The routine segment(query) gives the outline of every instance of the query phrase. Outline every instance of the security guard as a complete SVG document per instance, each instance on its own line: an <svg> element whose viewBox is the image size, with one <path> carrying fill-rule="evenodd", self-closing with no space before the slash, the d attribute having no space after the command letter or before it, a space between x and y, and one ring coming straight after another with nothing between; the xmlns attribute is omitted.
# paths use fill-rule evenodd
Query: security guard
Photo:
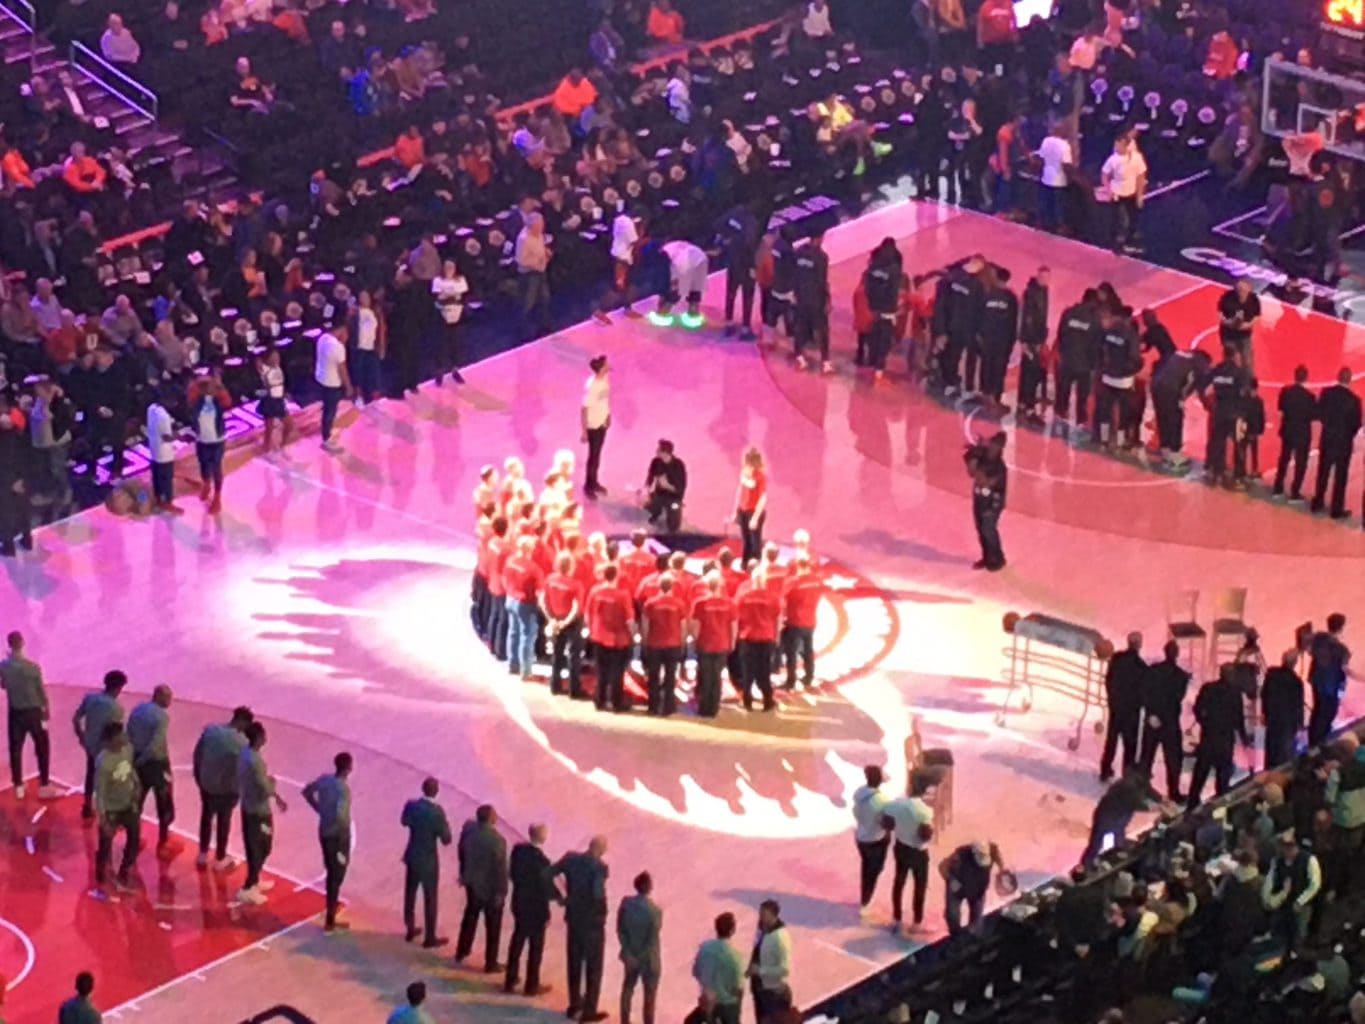
<svg viewBox="0 0 1365 1024"><path fill-rule="evenodd" d="M1006 561L999 533L999 520L1005 506L1007 483L1007 469L1003 457L1007 436L1002 430L984 442L978 442L968 447L964 459L973 483L973 517L983 557L973 564L973 568L998 571L1005 567Z"/></svg>
<svg viewBox="0 0 1365 1024"><path fill-rule="evenodd" d="M1241 365L1238 349L1232 345L1224 346L1222 361L1213 368L1207 380L1206 391L1211 393L1210 420L1205 472L1206 482L1220 482L1225 478L1228 470L1227 455L1229 443L1235 441L1243 395L1247 389L1248 376Z"/></svg>
<svg viewBox="0 0 1365 1024"><path fill-rule="evenodd" d="M823 248L823 234L817 234L795 249L793 258L795 293L793 312L793 342L798 368L805 369L807 365L805 349L813 345L819 348L822 373L829 374L834 371L829 356L829 315L830 305L829 260Z"/></svg>
<svg viewBox="0 0 1365 1024"><path fill-rule="evenodd" d="M1095 289L1087 289L1080 302L1064 310L1059 321L1057 340L1058 363L1055 384L1054 426L1060 430L1082 430L1086 420L1092 377L1097 364L1100 332L1099 323L1099 295ZM1072 404L1073 392L1075 396L1074 416Z"/></svg>

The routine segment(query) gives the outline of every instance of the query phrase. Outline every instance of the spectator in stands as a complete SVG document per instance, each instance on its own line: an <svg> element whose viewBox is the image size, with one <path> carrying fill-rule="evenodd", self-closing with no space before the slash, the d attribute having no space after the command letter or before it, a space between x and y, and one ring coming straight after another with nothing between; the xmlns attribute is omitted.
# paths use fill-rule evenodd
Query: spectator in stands
<svg viewBox="0 0 1365 1024"><path fill-rule="evenodd" d="M427 988L425 983L418 981L408 984L406 991L406 1004L393 1011L387 1019L387 1024L435 1024L430 1016L422 1007L427 997Z"/></svg>
<svg viewBox="0 0 1365 1024"><path fill-rule="evenodd" d="M614 73L619 71L625 51L625 42L608 17L604 17L589 39L589 51L595 63L605 72Z"/></svg>
<svg viewBox="0 0 1365 1024"><path fill-rule="evenodd" d="M127 349L142 330L142 325L128 295L122 293L116 296L114 303L105 310L101 318L100 325L107 339L120 349Z"/></svg>
<svg viewBox="0 0 1365 1024"><path fill-rule="evenodd" d="M58 72L57 79L58 83L57 88L53 94L57 102L59 114L81 124L89 123L92 119L88 111L71 74L68 70L63 69Z"/></svg>
<svg viewBox="0 0 1365 1024"><path fill-rule="evenodd" d="M84 144L78 141L71 144L69 154L63 166L63 179L70 188L80 194L87 194L104 190L108 173L95 158L88 155Z"/></svg>
<svg viewBox="0 0 1365 1024"><path fill-rule="evenodd" d="M8 189L33 189L36 185L31 167L24 155L12 141L6 139L3 143L3 156L0 156L0 185Z"/></svg>
<svg viewBox="0 0 1365 1024"><path fill-rule="evenodd" d="M652 43L674 46L684 42L685 23L683 16L673 8L670 0L653 0L649 13L646 27L648 35Z"/></svg>
<svg viewBox="0 0 1365 1024"><path fill-rule="evenodd" d="M810 0L805 11L801 26L805 36L813 40L824 40L832 37L834 33L829 6L825 0Z"/></svg>
<svg viewBox="0 0 1365 1024"><path fill-rule="evenodd" d="M121 66L132 66L139 62L141 54L140 45L125 25L121 16L112 12L107 19L106 28L100 39L100 48L104 58L113 64Z"/></svg>
<svg viewBox="0 0 1365 1024"><path fill-rule="evenodd" d="M35 292L30 301L30 306L33 311L40 330L45 336L51 332L60 328L61 322L62 306L56 296L52 280L43 276L35 282Z"/></svg>
<svg viewBox="0 0 1365 1024"><path fill-rule="evenodd" d="M236 60L235 71L238 80L228 102L235 108L249 114L268 115L279 107L274 85L263 80L255 73L248 57L241 57Z"/></svg>
<svg viewBox="0 0 1365 1024"><path fill-rule="evenodd" d="M1277 931L1291 949L1298 949L1307 937L1315 908L1314 904L1322 890L1322 876L1319 861L1313 853L1303 849L1292 831L1282 835L1278 854L1271 864L1263 883L1262 896L1265 907L1271 914Z"/></svg>
<svg viewBox="0 0 1365 1024"><path fill-rule="evenodd" d="M15 543L27 550L32 550L30 497L26 480L29 468L30 446L25 430L26 424L22 411L11 407L8 399L0 396L0 555L10 557L15 555Z"/></svg>
<svg viewBox="0 0 1365 1024"><path fill-rule="evenodd" d="M686 65L677 64L674 68L671 76L665 87L665 98L670 115L680 124L687 125L691 123L693 112L691 90L692 76Z"/></svg>
<svg viewBox="0 0 1365 1024"><path fill-rule="evenodd" d="M73 497L68 462L74 423L74 410L59 386L47 377L35 383L33 404L29 411L29 427L35 462L33 468L34 498L47 504L53 516L64 515Z"/></svg>
<svg viewBox="0 0 1365 1024"><path fill-rule="evenodd" d="M35 352L42 341L42 330L37 316L30 303L30 297L24 285L16 283L12 288L9 296L0 307L0 333L6 341ZM31 355L20 357L31 366L34 361Z"/></svg>
<svg viewBox="0 0 1365 1024"><path fill-rule="evenodd" d="M425 141L418 127L414 123L398 136L394 144L394 158L406 171L411 172L422 165L426 161Z"/></svg>
<svg viewBox="0 0 1365 1024"><path fill-rule="evenodd" d="M69 309L62 309L59 329L48 333L44 341L44 352L59 374L66 373L76 361L80 344L84 337L84 331L77 325L75 313Z"/></svg>
<svg viewBox="0 0 1365 1024"><path fill-rule="evenodd" d="M228 38L228 28L221 16L219 9L211 5L200 18L199 27L204 39L205 46L213 46L225 42Z"/></svg>
<svg viewBox="0 0 1365 1024"><path fill-rule="evenodd" d="M528 324L534 310L541 329L548 328L550 296L548 285L547 271L552 254L545 236L544 217L538 213L531 213L515 242L515 259L521 287L521 312L523 324Z"/></svg>
<svg viewBox="0 0 1365 1024"><path fill-rule="evenodd" d="M597 91L591 81L586 78L580 68L574 66L561 80L553 93L552 102L555 110L571 123L577 121L586 109L592 106L597 99Z"/></svg>
<svg viewBox="0 0 1365 1024"><path fill-rule="evenodd" d="M1018 43L1018 27L1012 0L985 0L977 13L976 22L977 45L981 52L982 66L987 68L998 65L1007 67Z"/></svg>

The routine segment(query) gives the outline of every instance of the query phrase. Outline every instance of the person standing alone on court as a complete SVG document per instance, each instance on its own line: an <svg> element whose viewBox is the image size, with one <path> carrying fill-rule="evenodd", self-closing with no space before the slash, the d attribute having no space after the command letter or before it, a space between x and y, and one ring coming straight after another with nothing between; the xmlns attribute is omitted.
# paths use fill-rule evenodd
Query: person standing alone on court
<svg viewBox="0 0 1365 1024"><path fill-rule="evenodd" d="M1006 561L999 532L999 521L1005 505L1008 473L1003 456L1007 435L1002 431L992 436L988 441L975 443L968 448L965 459L973 490L973 519L982 553L982 557L972 565L973 569L983 569L994 572L1005 568Z"/></svg>
<svg viewBox="0 0 1365 1024"><path fill-rule="evenodd" d="M322 775L305 786L302 791L303 798L318 815L318 832L325 872L325 890L326 908L324 932L349 929L349 923L337 920L340 889L349 865L352 835L351 822L351 793L348 779L354 766L351 753L341 752L334 757L334 773Z"/></svg>
<svg viewBox="0 0 1365 1024"><path fill-rule="evenodd" d="M586 851L568 853L555 864L551 872L551 879L563 875L566 885L565 901L567 933L568 1005L565 1016L589 1024L606 1019L608 1015L599 1009L605 941L607 910L606 883L609 871L603 859L607 849L607 839L601 835L593 837Z"/></svg>
<svg viewBox="0 0 1365 1024"><path fill-rule="evenodd" d="M485 936L484 973L498 973L504 970L504 965L498 962L503 911L508 889L507 843L497 829L498 818L495 808L486 804L478 807L475 818L465 823L461 831L457 848L461 885L465 888L466 901L456 946L455 963L462 964L472 950L479 917L483 917Z"/></svg>
<svg viewBox="0 0 1365 1024"><path fill-rule="evenodd" d="M22 756L25 737L32 737L39 771L39 798L54 799L60 794L50 783L50 740L46 724L51 712L40 666L26 656L24 638L20 632L14 631L7 636L9 654L0 664L0 687L6 692L8 717L8 741L11 775L16 799L24 799L25 791Z"/></svg>
<svg viewBox="0 0 1365 1024"><path fill-rule="evenodd" d="M618 908L616 927L624 973L620 1001L620 1019L623 1024L629 1024L635 987L638 981L643 990L642 1024L655 1024L655 1010L658 986L661 978L660 936L662 923L662 911L651 898L652 878L648 872L641 872L634 880L634 895L623 898Z"/></svg>
<svg viewBox="0 0 1365 1024"><path fill-rule="evenodd" d="M270 775L261 751L267 740L265 727L260 722L254 721L247 728L245 734L247 742L238 759L238 786L241 802L241 815L247 874L238 896L240 902L259 906L267 901L266 892L273 887L273 881L262 880L261 873L273 847L274 825L272 806L284 814L288 804L277 794L275 779Z"/></svg>
<svg viewBox="0 0 1365 1024"><path fill-rule="evenodd" d="M737 522L742 540L741 560L746 565L759 558L763 545L762 535L766 517L768 483L763 455L756 447L751 446L745 451L742 461L741 472L736 494L733 519Z"/></svg>
<svg viewBox="0 0 1365 1024"><path fill-rule="evenodd" d="M611 424L610 391L610 365L606 355L598 355L589 362L591 374L586 383L581 411L582 438L588 449L585 468L584 494L590 499L595 499L608 493L599 481L599 474L602 451L607 431Z"/></svg>
<svg viewBox="0 0 1365 1024"><path fill-rule="evenodd" d="M513 930L507 960L504 990L511 994L517 987L522 951L526 950L525 996L535 997L549 993L550 987L541 985L540 972L547 928L550 918L552 902L563 903L563 898L551 878L551 865L543 849L549 831L544 824L534 824L528 831L529 841L515 845L511 852L509 868Z"/></svg>
<svg viewBox="0 0 1365 1024"><path fill-rule="evenodd" d="M415 908L418 889L422 890L424 915L423 948L435 948L446 944L449 939L437 935L437 897L439 877L439 844L448 846L454 841L444 809L435 801L440 788L436 779L429 777L422 782L421 797L408 801L403 808L400 821L409 833L402 859L405 866L404 905L405 940L410 943L420 934L415 922Z"/></svg>

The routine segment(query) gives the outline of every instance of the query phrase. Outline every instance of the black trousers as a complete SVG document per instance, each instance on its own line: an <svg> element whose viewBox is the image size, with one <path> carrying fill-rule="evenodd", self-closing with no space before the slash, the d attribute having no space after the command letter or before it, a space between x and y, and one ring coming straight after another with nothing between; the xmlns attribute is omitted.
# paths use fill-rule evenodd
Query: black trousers
<svg viewBox="0 0 1365 1024"><path fill-rule="evenodd" d="M466 888L466 902L460 925L455 955L456 962L464 960L471 953L479 920L483 918L485 937L485 952L484 965L485 969L496 965L499 951L504 904L502 900L477 896Z"/></svg>
<svg viewBox="0 0 1365 1024"><path fill-rule="evenodd" d="M1310 714L1307 732L1309 746L1316 746L1321 744L1331 732L1339 709L1340 695L1334 691L1326 692L1315 688L1313 692L1313 704Z"/></svg>
<svg viewBox="0 0 1365 1024"><path fill-rule="evenodd" d="M13 785L17 787L23 783L22 756L25 739L31 737L33 741L41 786L49 786L50 758L50 740L42 710L38 708L14 708L10 707L7 720L10 768Z"/></svg>
<svg viewBox="0 0 1365 1024"><path fill-rule="evenodd" d="M1030 350L1026 347L1019 366L1018 395L1017 400L1020 411L1035 411L1043 396L1042 392L1045 385L1046 376L1040 359L1029 355Z"/></svg>
<svg viewBox="0 0 1365 1024"><path fill-rule="evenodd" d="M95 757L87 752L86 757L86 768L83 786L83 807L82 811L83 817L87 817L93 813L93 802L95 771Z"/></svg>
<svg viewBox="0 0 1365 1024"><path fill-rule="evenodd" d="M403 915L406 930L410 933L415 929L415 911L417 894L420 888L423 899L423 916L424 920L423 935L425 943L433 943L437 937L437 923L439 867L434 865L428 870L416 870L408 865L405 869Z"/></svg>
<svg viewBox="0 0 1365 1024"><path fill-rule="evenodd" d="M664 517L667 533L674 534L680 532L682 521L682 504L672 492L656 490L649 495L645 506L650 523L656 522L660 517Z"/></svg>
<svg viewBox="0 0 1365 1024"><path fill-rule="evenodd" d="M870 332L868 336L870 363L874 370L884 371L894 338L894 319L881 315L877 315Z"/></svg>
<svg viewBox="0 0 1365 1024"><path fill-rule="evenodd" d="M609 706L616 710L626 710L629 706L624 689L624 679L631 653L630 648L611 648L596 645L595 652L597 671L597 683L595 697L595 703L598 709L604 709Z"/></svg>
<svg viewBox="0 0 1365 1024"><path fill-rule="evenodd" d="M509 620L505 596L490 593L488 597L487 632L486 639L493 654L499 661L506 661L508 656L507 643Z"/></svg>
<svg viewBox="0 0 1365 1024"><path fill-rule="evenodd" d="M1196 751L1196 755L1186 807L1193 809L1199 804L1204 786L1211 773L1215 780L1215 795L1220 795L1229 789L1234 768L1234 752L1232 747L1209 748L1201 745Z"/></svg>
<svg viewBox="0 0 1365 1024"><path fill-rule="evenodd" d="M171 768L168 761L160 760L149 760L137 765L137 772L142 789L142 793L138 809L140 815L149 794L154 795L159 829L158 842L163 845L168 841L171 827L175 817Z"/></svg>
<svg viewBox="0 0 1365 1024"><path fill-rule="evenodd" d="M1301 495L1302 485L1306 474L1309 452L1311 444L1311 437L1305 436L1301 438L1286 439L1282 437L1273 489L1274 494L1282 494L1291 460L1293 464L1293 474L1290 484L1289 495L1297 500Z"/></svg>
<svg viewBox="0 0 1365 1024"><path fill-rule="evenodd" d="M1219 416L1215 413L1210 422L1206 460L1206 471L1213 475L1221 475L1228 469L1227 451L1229 443L1233 442L1236 432L1236 419L1228 416Z"/></svg>
<svg viewBox="0 0 1365 1024"><path fill-rule="evenodd" d="M981 347L976 339L972 339L964 346L965 356L963 363L963 378L962 382L964 390L971 392L980 390Z"/></svg>
<svg viewBox="0 0 1365 1024"><path fill-rule="evenodd" d="M1330 512L1334 515L1343 514L1346 508L1346 492L1353 447L1349 445L1320 446L1315 494L1312 503L1312 508L1319 511L1324 505L1330 481L1331 491Z"/></svg>
<svg viewBox="0 0 1365 1024"><path fill-rule="evenodd" d="M755 518L751 512L741 510L737 514L737 521L742 541L741 563L747 565L749 561L760 558L763 545L762 531L766 517L766 511L762 514Z"/></svg>
<svg viewBox="0 0 1365 1024"><path fill-rule="evenodd" d="M340 902L339 895L348 867L350 848L350 835L320 835L319 838L325 873L326 924L330 925L335 921Z"/></svg>
<svg viewBox="0 0 1365 1024"><path fill-rule="evenodd" d="M230 794L210 794L200 789L201 812L199 827L199 847L201 854L208 851L211 835L214 839L216 857L221 860L227 856L227 849L232 813L236 806L237 796Z"/></svg>
<svg viewBox="0 0 1365 1024"><path fill-rule="evenodd" d="M139 852L141 818L136 807L102 818L99 822L95 874L97 883L106 881L108 868L112 855L114 837L121 830L125 835L125 843L118 875L124 878L132 868Z"/></svg>
<svg viewBox="0 0 1365 1024"><path fill-rule="evenodd" d="M600 486L598 476L600 467L601 457L607 430L606 426L586 430L588 448L585 471L585 487L591 490L597 490Z"/></svg>
<svg viewBox="0 0 1365 1024"><path fill-rule="evenodd" d="M243 810L241 817L246 860L247 873L243 884L244 888L252 889L259 883L262 870L273 846L273 823L271 815L252 814Z"/></svg>
<svg viewBox="0 0 1365 1024"><path fill-rule="evenodd" d="M1149 723L1142 735L1140 762L1142 772L1151 780L1157 751L1161 752L1167 780L1167 794L1172 800L1177 799L1180 792L1181 771L1183 766L1183 746L1181 732L1178 723L1154 728Z"/></svg>
<svg viewBox="0 0 1365 1024"><path fill-rule="evenodd" d="M1079 426L1085 424L1091 385L1091 373L1087 370L1074 369L1063 366L1058 369L1056 377L1056 403L1054 409L1055 416ZM1075 396L1074 415L1072 404L1073 392Z"/></svg>
<svg viewBox="0 0 1365 1024"><path fill-rule="evenodd" d="M576 698L581 695L581 663L583 651L582 622L579 618L567 624L556 633L551 646L551 665L550 688L553 695L564 693L564 687L560 680L567 678L569 695Z"/></svg>
<svg viewBox="0 0 1365 1024"><path fill-rule="evenodd" d="M530 996L540 987L540 975L548 921L544 918L528 919L514 916L512 933L507 958L505 988L510 991L516 987L519 979L520 963L524 949L526 955L525 992Z"/></svg>
<svg viewBox="0 0 1365 1024"><path fill-rule="evenodd" d="M984 564L989 568L1002 567L1006 561L999 530L999 521L1002 509L996 502L973 501L973 517Z"/></svg>
<svg viewBox="0 0 1365 1024"><path fill-rule="evenodd" d="M488 591L487 578L476 573L472 576L471 587L471 623L478 637L487 640L487 627Z"/></svg>
<svg viewBox="0 0 1365 1024"><path fill-rule="evenodd" d="M721 674L728 657L727 653L713 653L697 652L697 702L698 714L703 717L713 717L718 714L721 697Z"/></svg>
<svg viewBox="0 0 1365 1024"><path fill-rule="evenodd" d="M1178 395L1154 390L1151 395L1154 410L1159 444L1162 450L1172 452L1180 452L1183 446L1183 408Z"/></svg>
<svg viewBox="0 0 1365 1024"><path fill-rule="evenodd" d="M999 402L1003 395L1008 363L1013 343L1011 339L1003 343L994 341L982 346L981 358L981 392Z"/></svg>
<svg viewBox="0 0 1365 1024"><path fill-rule="evenodd" d="M761 694L765 710L771 708L774 703L771 677L774 646L774 642L740 641L737 647L740 661L742 688L742 697L746 707L751 707L755 688Z"/></svg>
<svg viewBox="0 0 1365 1024"><path fill-rule="evenodd" d="M1293 758L1295 754L1296 729L1294 721L1282 722L1274 715L1267 717L1265 729L1265 768L1269 769L1287 762Z"/></svg>
<svg viewBox="0 0 1365 1024"><path fill-rule="evenodd" d="M894 845L894 873L892 895L893 918L896 923L903 921L903 894L907 877L913 877L912 908L914 924L923 922L925 901L929 872L929 854L927 849L918 848L896 841Z"/></svg>
<svg viewBox="0 0 1365 1024"><path fill-rule="evenodd" d="M939 355L938 367L942 384L946 387L951 387L955 388L961 385L961 366L964 352L968 347L968 339L953 336L949 334Z"/></svg>
<svg viewBox="0 0 1365 1024"><path fill-rule="evenodd" d="M808 308L798 303L793 312L793 342L795 351L798 356L803 355L808 347L818 347L821 361L828 361L830 343L828 317L828 310Z"/></svg>
<svg viewBox="0 0 1365 1024"><path fill-rule="evenodd" d="M1133 394L1132 389L1119 388L1101 381L1098 385L1096 393L1094 424L1094 433L1097 440L1102 436L1103 428L1107 426L1113 432L1110 437L1111 443L1116 439L1113 435L1125 430L1128 420L1127 409Z"/></svg>
<svg viewBox="0 0 1365 1024"><path fill-rule="evenodd" d="M676 686L678 670L684 651L680 648L645 648L643 654L648 690L648 709L650 714L672 715L676 710Z"/></svg>
<svg viewBox="0 0 1365 1024"><path fill-rule="evenodd" d="M753 267L727 267L725 279L725 299L724 316L727 324L734 322L734 311L736 296L741 296L742 310L742 324L745 329L751 329L755 292L755 281Z"/></svg>
<svg viewBox="0 0 1365 1024"><path fill-rule="evenodd" d="M598 919L579 921L570 918L566 921L569 1009L586 1016L597 1013L600 998L605 946L605 921Z"/></svg>
<svg viewBox="0 0 1365 1024"><path fill-rule="evenodd" d="M801 684L807 687L814 686L814 638L813 629L789 625L782 628L782 642L784 658L786 663L786 689L794 689L796 684L797 664L798 656L802 663Z"/></svg>
<svg viewBox="0 0 1365 1024"><path fill-rule="evenodd" d="M1140 716L1137 711L1117 713L1111 708L1107 716L1105 739L1101 758L1100 769L1102 777L1107 778L1112 776L1115 755L1120 741L1122 742L1122 755L1120 765L1120 774L1125 774L1138 763L1139 753L1138 741L1140 725Z"/></svg>
<svg viewBox="0 0 1365 1024"><path fill-rule="evenodd" d="M884 836L879 840L872 842L856 842L860 863L860 906L866 907L871 903L879 877L884 869L890 843L890 836Z"/></svg>

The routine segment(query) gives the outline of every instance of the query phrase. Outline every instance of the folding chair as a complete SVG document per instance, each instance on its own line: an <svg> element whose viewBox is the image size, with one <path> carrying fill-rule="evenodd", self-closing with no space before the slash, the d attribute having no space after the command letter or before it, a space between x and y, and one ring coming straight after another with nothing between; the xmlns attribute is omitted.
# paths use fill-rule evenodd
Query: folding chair
<svg viewBox="0 0 1365 1024"><path fill-rule="evenodd" d="M1205 643L1208 634L1198 620L1199 590L1183 590L1171 595L1166 601L1167 639L1176 641L1180 646L1183 659L1187 668L1197 680L1201 679L1205 662Z"/></svg>
<svg viewBox="0 0 1365 1024"><path fill-rule="evenodd" d="M1249 629L1244 616L1248 592L1247 588L1225 588L1216 594L1213 603L1213 620L1210 633L1208 658L1215 666L1232 659L1241 648Z"/></svg>

